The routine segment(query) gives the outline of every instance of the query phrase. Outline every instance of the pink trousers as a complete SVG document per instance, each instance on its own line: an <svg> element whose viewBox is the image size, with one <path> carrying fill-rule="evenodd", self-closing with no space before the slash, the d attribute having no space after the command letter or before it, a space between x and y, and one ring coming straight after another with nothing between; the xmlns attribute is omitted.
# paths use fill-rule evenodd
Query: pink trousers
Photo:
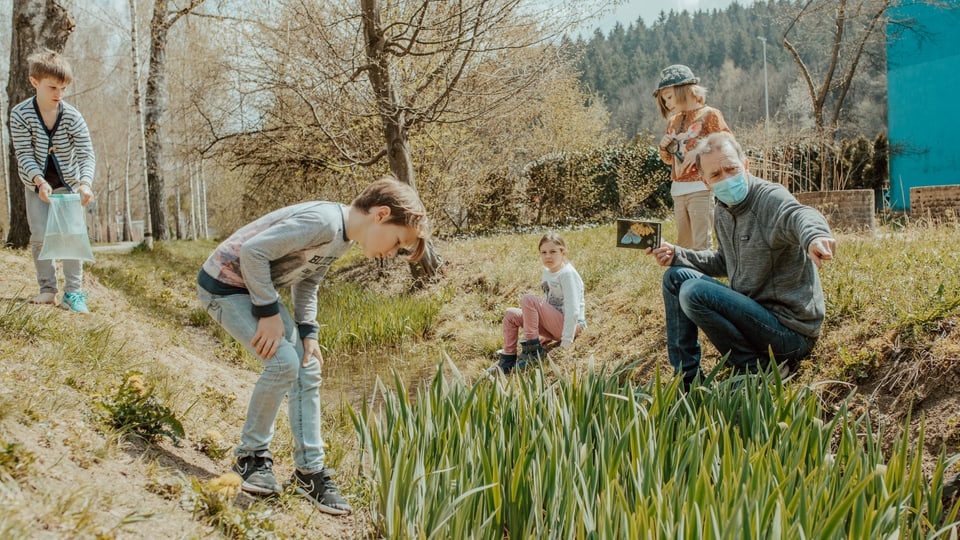
<svg viewBox="0 0 960 540"><path fill-rule="evenodd" d="M541 341L561 339L563 326L563 314L540 297L533 294L526 294L521 301L521 308L508 308L505 312L503 322L504 354L517 354L519 329L523 327L526 340L541 338Z"/></svg>

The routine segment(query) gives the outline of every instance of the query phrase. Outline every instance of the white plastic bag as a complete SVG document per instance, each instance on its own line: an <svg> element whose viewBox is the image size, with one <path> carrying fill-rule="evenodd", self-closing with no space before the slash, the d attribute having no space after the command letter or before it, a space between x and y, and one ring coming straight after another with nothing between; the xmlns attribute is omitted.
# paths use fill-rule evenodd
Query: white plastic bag
<svg viewBox="0 0 960 540"><path fill-rule="evenodd" d="M80 195L75 193L68 194L49 194L50 205L43 244L38 259L73 260L95 261L90 244L86 226L84 210L81 204Z"/></svg>

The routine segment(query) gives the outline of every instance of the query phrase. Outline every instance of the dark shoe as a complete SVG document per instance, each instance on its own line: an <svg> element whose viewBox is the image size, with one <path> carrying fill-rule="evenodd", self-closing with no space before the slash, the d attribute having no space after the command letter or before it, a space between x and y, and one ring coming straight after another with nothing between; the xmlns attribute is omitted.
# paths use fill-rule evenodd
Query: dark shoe
<svg viewBox="0 0 960 540"><path fill-rule="evenodd" d="M238 458L231 469L243 478L242 491L259 495L270 495L279 493L283 490L272 472L272 458L265 456L244 456Z"/></svg>
<svg viewBox="0 0 960 540"><path fill-rule="evenodd" d="M685 393L689 393L694 386L704 379L704 373L698 369L684 374L683 377L680 388Z"/></svg>
<svg viewBox="0 0 960 540"><path fill-rule="evenodd" d="M546 353L541 344L539 339L534 339L525 341L521 343L521 352L517 361L516 366L517 370L522 370L540 363L541 359L545 357Z"/></svg>
<svg viewBox="0 0 960 540"><path fill-rule="evenodd" d="M517 363L517 354L505 354L500 350L498 351L499 357L499 363L493 368L494 370L498 369L504 373L505 375L510 373L513 370Z"/></svg>
<svg viewBox="0 0 960 540"><path fill-rule="evenodd" d="M333 470L326 468L314 473L303 473L298 470L294 473L291 483L296 486L296 491L305 496L319 508L322 512L334 515L345 515L352 512L352 508L340 494L332 480Z"/></svg>

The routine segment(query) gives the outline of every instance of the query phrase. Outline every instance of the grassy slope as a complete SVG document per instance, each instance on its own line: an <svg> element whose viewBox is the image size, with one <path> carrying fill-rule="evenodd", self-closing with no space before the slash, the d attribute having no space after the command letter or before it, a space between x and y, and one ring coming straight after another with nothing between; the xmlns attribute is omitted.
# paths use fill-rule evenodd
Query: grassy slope
<svg viewBox="0 0 960 540"><path fill-rule="evenodd" d="M206 480L229 467L229 457L214 459L197 449L206 429L216 428L230 445L239 431L257 364L209 325L193 304L193 272L212 244L172 244L157 257L103 255L87 277L94 316L82 319L58 310L20 304L33 291L31 263L24 252L1 251L0 314L4 339L0 345L0 451L0 465L28 455L35 461L26 467L1 469L0 502L12 509L0 517L0 537L33 530L52 537L66 531L146 536L192 537L209 530L190 514L188 475ZM953 228L883 231L874 236L841 235L839 257L821 272L829 308L826 332L796 381L822 381L824 399L838 400L855 391L854 407L872 407L891 436L911 409L914 428L925 419L927 451L933 457L945 443L950 453L957 451L960 340L955 332L960 308L960 253ZM365 509L369 498L357 476L360 461L355 435L341 404L357 404L370 393L375 378L396 369L411 383L429 378L445 356L470 378L490 364L500 344L499 324L503 309L517 304L520 295L538 288L537 234L437 242L447 262L441 281L421 295L444 303L427 339L408 339L400 346L328 351L323 396L331 463L341 471L345 491L362 511L350 518L335 520L317 514L295 498L285 497L277 504L253 506L238 518L250 525L263 511L278 511L270 520L284 535L357 536L370 524ZM586 282L588 330L559 361L569 371L591 363L636 362L634 377L646 381L657 368L667 371L659 283L662 271L640 252L614 248L612 226L565 232L573 261ZM110 391L132 368L141 371L183 421L188 436L179 449L166 442L151 446L120 439L92 419L96 395ZM354 252L331 277L332 286L343 280L361 281L391 299L406 287L408 272L403 264L360 261ZM280 478L289 474L291 447L282 419L275 447ZM718 356L708 349L708 363Z"/></svg>

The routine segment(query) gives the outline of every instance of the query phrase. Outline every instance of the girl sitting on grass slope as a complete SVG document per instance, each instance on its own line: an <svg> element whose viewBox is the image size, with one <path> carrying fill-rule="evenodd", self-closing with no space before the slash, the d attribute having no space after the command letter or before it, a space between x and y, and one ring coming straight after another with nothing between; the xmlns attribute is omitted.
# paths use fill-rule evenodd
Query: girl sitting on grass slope
<svg viewBox="0 0 960 540"><path fill-rule="evenodd" d="M558 233L546 233L539 242L540 259L543 265L541 283L544 297L528 294L521 299L521 308L507 308L503 321L504 348L499 353L499 363L488 371L494 371L498 369L507 374L515 369L523 369L540 360L545 354L541 341L555 340L560 341L559 347L569 347L582 330L586 329L583 281L575 268L567 259L567 249L564 239ZM525 338L518 357L519 330L522 326Z"/></svg>

